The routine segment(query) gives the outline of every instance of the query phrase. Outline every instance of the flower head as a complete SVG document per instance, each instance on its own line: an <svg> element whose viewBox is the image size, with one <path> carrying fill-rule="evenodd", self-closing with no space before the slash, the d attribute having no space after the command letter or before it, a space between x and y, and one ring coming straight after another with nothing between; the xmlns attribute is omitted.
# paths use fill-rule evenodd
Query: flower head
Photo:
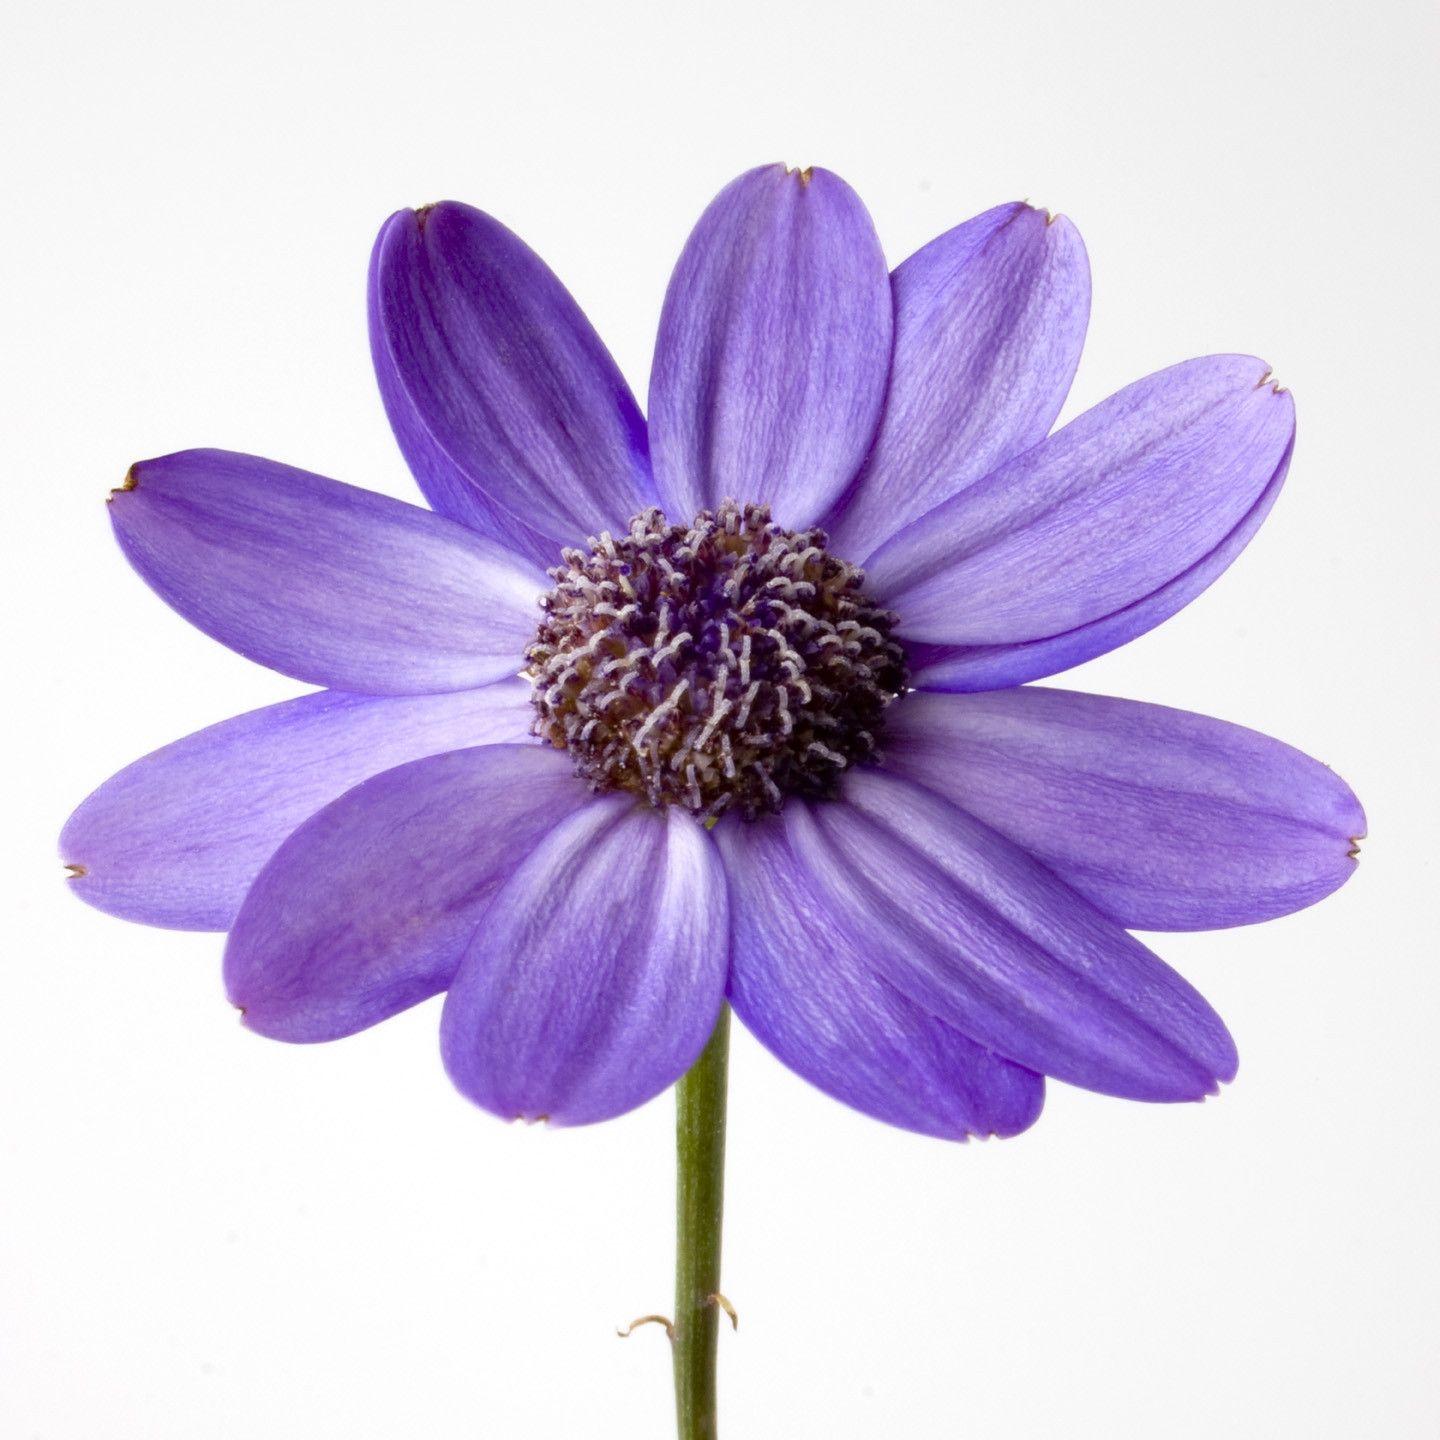
<svg viewBox="0 0 1440 1440"><path fill-rule="evenodd" d="M729 499L686 526L669 524L657 509L636 517L619 540L606 532L585 553L568 550L554 590L540 602L547 615L527 656L539 737L568 752L593 790L628 789L654 805L679 804L712 821L732 808L748 819L780 809L787 795L832 799L847 768L875 756L887 706L907 688L904 650L890 635L896 617L865 597L862 571L827 554L823 531L789 532L771 522L767 506L741 507Z"/></svg>
<svg viewBox="0 0 1440 1440"><path fill-rule="evenodd" d="M252 1030L289 1041L333 1040L444 991L445 1065L462 1092L499 1115L577 1124L619 1114L668 1087L699 1054L724 998L773 1053L830 1094L884 1120L935 1135L1014 1134L1039 1115L1045 1075L1121 1097L1198 1100L1235 1074L1236 1052L1221 1020L1188 984L1128 932L1254 923L1313 903L1349 877L1364 817L1332 772L1276 740L1193 714L1027 684L1122 644L1171 616L1213 581L1252 537L1283 483L1294 439L1294 405L1258 359L1212 355L1150 375L1050 434L1075 372L1089 309L1088 263L1073 225L1023 204L1002 205L944 234L889 274L864 206L834 174L769 167L744 174L714 200L684 248L663 306L647 420L579 307L535 254L490 216L450 202L392 216L375 245L368 303L383 403L430 511L247 455L197 450L140 463L111 497L116 536L134 567L170 605L239 652L323 690L203 730L129 766L82 804L61 838L78 893L102 909L151 924L226 931L225 984Z"/></svg>

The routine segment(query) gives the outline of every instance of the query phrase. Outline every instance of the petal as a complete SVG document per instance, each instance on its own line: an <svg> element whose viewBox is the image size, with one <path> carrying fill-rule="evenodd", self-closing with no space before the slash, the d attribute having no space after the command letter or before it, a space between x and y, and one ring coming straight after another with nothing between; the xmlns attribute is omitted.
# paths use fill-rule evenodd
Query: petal
<svg viewBox="0 0 1440 1440"><path fill-rule="evenodd" d="M911 694L887 715L885 767L933 789L1033 854L1105 914L1129 929L1192 930L1256 922L1301 909L1333 891L1354 872L1354 843L1365 831L1365 816L1351 790L1330 769L1289 746L1240 726L1164 707L1058 690L1027 688L973 695Z"/></svg>
<svg viewBox="0 0 1440 1440"><path fill-rule="evenodd" d="M548 563L557 563L559 548L624 522L653 501L644 420L617 366L574 299L540 258L500 222L464 204L445 202L392 216L378 236L371 268L372 352L398 438L428 499L439 511L491 534L500 532L534 555L537 536L550 540Z"/></svg>
<svg viewBox="0 0 1440 1440"><path fill-rule="evenodd" d="M525 741L532 715L527 684L513 680L471 691L439 696L370 698L325 691L234 717L169 745L121 770L83 802L61 832L61 858L78 872L71 883L79 897L106 912L150 925L197 930L228 930L258 872L285 838L313 813L374 774L419 757L472 746Z"/></svg>
<svg viewBox="0 0 1440 1440"><path fill-rule="evenodd" d="M556 543L505 511L476 486L425 425L404 383L380 321L378 267L385 230L371 255L368 306L372 358L382 402L401 451L425 498L437 512L457 521L546 568L556 562Z"/></svg>
<svg viewBox="0 0 1440 1440"><path fill-rule="evenodd" d="M732 953L729 994L736 1012L754 1035L786 1065L833 1097L889 1124L944 1138L1018 1134L1038 1118L1044 1095L1044 1079L987 1051L908 1000L876 972L862 933L847 924L845 910L831 913L825 888L809 867L806 847L793 843L797 829L772 816L751 824L723 823L714 831L724 860L731 901Z"/></svg>
<svg viewBox="0 0 1440 1440"><path fill-rule="evenodd" d="M281 845L246 897L227 943L224 965L227 992L249 1028L269 1037L294 1042L327 1041L357 1032L439 992L451 981L470 937L497 891L547 832L589 799L564 757L542 746L493 745L423 758L373 776L315 814Z"/></svg>
<svg viewBox="0 0 1440 1440"><path fill-rule="evenodd" d="M1227 569L1255 535L1272 508L1286 477L1293 448L1293 438L1268 485L1243 519L1211 552L1176 578L1144 598L1101 619L1047 639L1015 645L955 647L923 647L912 659L912 683L917 689L937 691L981 691L1017 686L1073 667L1116 648L1158 626L1198 597Z"/></svg>
<svg viewBox="0 0 1440 1440"><path fill-rule="evenodd" d="M825 170L788 171L777 165L750 171L729 185L705 211L686 245L669 284L659 329L650 392L651 443L661 503L672 520L684 520L726 498L771 505L780 524L801 529L818 518L852 479L875 433L890 359L893 314L884 258L870 218L852 189Z"/></svg>
<svg viewBox="0 0 1440 1440"><path fill-rule="evenodd" d="M477 687L516 674L539 621L538 599L548 586L543 575L491 541L418 507L273 462L224 451L197 449L133 466L125 487L112 495L111 519L125 556L159 596L204 632L261 664L310 683L366 694L423 694Z"/></svg>
<svg viewBox="0 0 1440 1440"><path fill-rule="evenodd" d="M936 794L883 772L859 769L846 778L843 803L785 807L785 821L837 928L907 998L985 1047L1025 1067L1092 1090L1137 1099L1167 1101L1200 1099L1236 1072L1235 1049L1220 1019L1182 978L1025 852Z"/></svg>
<svg viewBox="0 0 1440 1440"><path fill-rule="evenodd" d="M485 917L448 995L442 1021L442 1049L451 1079L468 1098L502 1117L580 1124L606 1119L636 1107L674 1082L693 1063L712 1031L722 1002L726 965L726 894L719 859L704 829L673 806L661 812L617 796L595 801L555 830L514 874Z"/></svg>
<svg viewBox="0 0 1440 1440"><path fill-rule="evenodd" d="M895 311L895 348L884 412L872 451L850 495L826 523L835 552L861 560L910 522L1046 437L1063 404L1080 358L1089 313L1090 283L1088 261L1079 233L1069 221L1018 202L997 207L940 236L900 265L892 276Z"/></svg>
<svg viewBox="0 0 1440 1440"><path fill-rule="evenodd" d="M1172 367L1131 385L983 480L945 502L882 546L867 566L871 591L901 614L900 633L912 640L947 645L996 645L1049 639L1141 602L1206 560L1250 516L1286 462L1294 433L1294 409L1289 395L1270 384L1264 362L1241 356L1212 356Z"/></svg>

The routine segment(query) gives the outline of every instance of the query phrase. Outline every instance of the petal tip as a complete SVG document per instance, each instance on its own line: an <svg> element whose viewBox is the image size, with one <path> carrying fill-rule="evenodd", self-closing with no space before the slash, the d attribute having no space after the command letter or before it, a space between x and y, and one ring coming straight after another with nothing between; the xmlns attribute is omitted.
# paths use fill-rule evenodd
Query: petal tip
<svg viewBox="0 0 1440 1440"><path fill-rule="evenodd" d="M236 1019L241 1028L261 1038L289 1043L302 1043L320 1039L335 1038L330 1036L320 1036L298 1033L286 1027L283 1008L258 1008L255 1000L243 1003L231 996L230 1003L236 1012Z"/></svg>
<svg viewBox="0 0 1440 1440"><path fill-rule="evenodd" d="M1235 1080L1239 1067L1238 1051L1229 1032L1213 1037L1213 1045L1166 1069L1165 1073L1155 1072L1147 1076L1134 1088L1109 1089L1100 1087L1101 1093L1152 1104L1200 1104L1217 1097Z"/></svg>
<svg viewBox="0 0 1440 1440"><path fill-rule="evenodd" d="M106 501L107 505L113 502L116 496L134 491L138 488L139 482L138 472L139 461L129 467L120 485L109 490Z"/></svg>
<svg viewBox="0 0 1440 1440"><path fill-rule="evenodd" d="M1038 217L1043 220L1044 229L1048 230L1059 225L1062 230L1075 228L1072 221L1062 212L1036 203L1028 197L1015 204L1012 219L1031 216Z"/></svg>
<svg viewBox="0 0 1440 1440"><path fill-rule="evenodd" d="M1227 1085L1234 1079L1235 1070L1227 1066L1228 1073L1218 1073L1206 1077L1201 1084L1189 1093L1180 1092L1151 1098L1163 1104L1187 1103L1201 1105L1218 1099Z"/></svg>
<svg viewBox="0 0 1440 1440"><path fill-rule="evenodd" d="M1246 365L1255 367L1253 372L1255 377L1251 388L1255 392L1267 392L1264 398L1277 398L1283 401L1292 413L1294 406L1293 395L1289 387L1281 383L1276 377L1274 369L1269 363L1259 357L1245 355L1235 357Z"/></svg>
<svg viewBox="0 0 1440 1440"><path fill-rule="evenodd" d="M1045 227L1048 229L1066 218L1058 211L1052 211L1049 207L1037 205L1028 198L1021 202L1025 211L1043 217Z"/></svg>
<svg viewBox="0 0 1440 1440"><path fill-rule="evenodd" d="M382 225L376 245L382 245L387 236L396 232L410 232L412 236L423 239L429 224L440 217L436 212L443 212L456 206L458 202L441 199L414 206L405 206L392 213Z"/></svg>
<svg viewBox="0 0 1440 1440"><path fill-rule="evenodd" d="M1020 1103L1001 1121L997 1121L982 1138L1000 1141L1015 1138L1031 1129L1039 1121L1047 1099L1047 1088L1043 1077L1035 1074Z"/></svg>
<svg viewBox="0 0 1440 1440"><path fill-rule="evenodd" d="M431 225L468 215L489 219L464 202L451 199L441 199L424 203L398 213L408 219L422 239Z"/></svg>

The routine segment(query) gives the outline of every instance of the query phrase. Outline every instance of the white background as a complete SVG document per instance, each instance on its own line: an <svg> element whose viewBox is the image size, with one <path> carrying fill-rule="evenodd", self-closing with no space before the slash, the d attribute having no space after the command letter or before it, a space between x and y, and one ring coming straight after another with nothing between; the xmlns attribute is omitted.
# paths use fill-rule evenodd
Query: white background
<svg viewBox="0 0 1440 1440"><path fill-rule="evenodd" d="M219 937L145 931L66 897L53 840L68 810L121 763L202 725L296 690L190 631L131 575L110 538L102 498L134 459L205 443L260 453L414 499L368 372L362 291L371 236L390 210L449 196L480 204L520 231L569 282L642 396L667 271L696 215L732 174L770 159L836 168L866 197L892 261L980 208L1024 195L1077 221L1094 264L1094 321L1068 415L1157 366L1216 349L1261 353L1298 397L1300 439L1287 490L1258 540L1214 589L1170 624L1062 682L1214 713L1279 735L1337 766L1366 801L1373 833L1356 881L1321 908L1260 928L1158 941L1229 1019L1243 1055L1239 1080L1218 1101L1178 1110L1129 1105L1054 1086L1042 1123L1020 1140L952 1148L847 1113L736 1038L725 1284L743 1322L722 1340L723 1434L736 1437L1429 1437L1439 1433L1440 1270L1434 740L1437 325L1436 10L1431 3L835 4L196 4L20 4L3 37L4 613L12 688L5 706L1 1431L17 1437L269 1440L387 1437L664 1437L670 1424L666 1342L656 1329L620 1343L615 1324L669 1303L671 1101L588 1131L505 1128L450 1091L435 1054L435 1003L334 1047L286 1048L242 1032L220 990Z"/></svg>

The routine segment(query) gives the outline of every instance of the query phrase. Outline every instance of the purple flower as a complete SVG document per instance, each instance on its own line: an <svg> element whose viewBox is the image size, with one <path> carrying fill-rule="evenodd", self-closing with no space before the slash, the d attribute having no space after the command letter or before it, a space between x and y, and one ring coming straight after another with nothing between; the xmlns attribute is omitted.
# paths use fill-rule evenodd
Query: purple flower
<svg viewBox="0 0 1440 1440"><path fill-rule="evenodd" d="M1294 441L1293 403L1260 360L1228 354L1187 361L1131 385L1050 436L1080 355L1089 306L1088 261L1073 225L1022 203L999 206L941 236L889 274L867 211L836 175L775 167L744 174L716 198L687 242L664 301L646 421L596 332L544 263L490 216L451 202L391 216L375 246L368 291L374 360L388 417L432 512L249 455L194 450L138 464L111 499L115 532L131 565L181 615L240 653L323 690L213 726L130 765L95 792L68 822L61 845L81 897L110 913L160 926L228 931L224 979L249 1028L286 1041L334 1040L444 991L443 1059L459 1090L495 1114L582 1124L623 1113L668 1087L697 1057L725 999L783 1062L833 1096L885 1121L935 1135L1016 1134L1038 1116L1045 1075L1119 1097L1196 1101L1236 1073L1234 1043L1211 1007L1128 930L1192 930L1257 922L1312 904L1348 878L1365 817L1350 790L1320 763L1252 731L1180 711L1027 685L1120 645L1172 616L1223 572L1258 528L1283 482Z"/></svg>

